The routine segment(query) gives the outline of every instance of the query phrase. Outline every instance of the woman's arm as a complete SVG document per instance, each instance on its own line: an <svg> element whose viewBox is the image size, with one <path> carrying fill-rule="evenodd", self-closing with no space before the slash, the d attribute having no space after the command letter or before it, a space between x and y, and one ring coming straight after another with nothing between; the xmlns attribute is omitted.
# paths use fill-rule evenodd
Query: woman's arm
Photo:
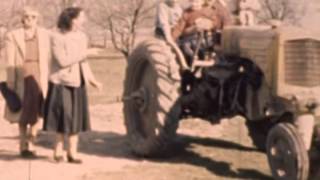
<svg viewBox="0 0 320 180"><path fill-rule="evenodd" d="M67 67L74 64L82 61L86 59L87 55L87 48L83 48L88 46L87 45L87 41L85 37L83 37L79 38L79 41L70 42L66 42L66 39L61 36L62 35L56 34L52 36L52 44L51 42L52 47L52 51L53 55L57 61L58 64L62 67ZM69 48L67 47L67 43L74 43L73 46L78 47L76 48Z"/></svg>
<svg viewBox="0 0 320 180"><path fill-rule="evenodd" d="M96 79L94 75L88 62L86 61L81 63L83 69L82 70L86 73L88 80L90 84L91 85L96 88L101 90L102 88L102 84L98 81Z"/></svg>
<svg viewBox="0 0 320 180"><path fill-rule="evenodd" d="M5 57L6 63L7 83L8 87L12 89L14 88L14 85L16 77L15 77L16 75L15 70L16 72L15 59L15 47L12 35L12 33L8 33L5 38Z"/></svg>

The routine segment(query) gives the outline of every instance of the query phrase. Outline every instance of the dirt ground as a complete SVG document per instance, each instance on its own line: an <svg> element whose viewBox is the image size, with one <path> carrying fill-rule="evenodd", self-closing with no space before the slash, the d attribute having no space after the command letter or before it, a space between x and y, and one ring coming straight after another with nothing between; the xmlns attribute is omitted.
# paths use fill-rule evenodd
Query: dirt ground
<svg viewBox="0 0 320 180"><path fill-rule="evenodd" d="M79 149L84 162L82 165L71 165L67 163L55 164L52 159L52 151L53 141L52 134L48 134L44 132L40 132L37 142L37 152L41 158L34 160L23 160L18 157L18 146L17 127L4 121L1 122L0 149L0 180L40 180L44 179L49 180L115 180L138 180L142 179L153 180L175 180L179 179L192 180L223 179L270 179L270 173L267 164L265 155L257 152L250 148L250 144L242 127L236 128L234 127L243 125L242 120L236 120L232 123L223 122L221 126L213 126L201 120L187 120L181 123L179 133L186 149L178 152L175 157L171 157L164 159L154 159L150 160L137 158L130 153L125 137L125 129L123 124L122 107L120 103L104 105L94 105L90 108L93 131L82 134Z"/></svg>
<svg viewBox="0 0 320 180"><path fill-rule="evenodd" d="M80 165L73 165L65 162L57 164L52 161L52 153L53 141L52 134L40 131L37 141L37 152L40 159L32 160L23 160L18 155L18 148L17 125L10 124L1 118L0 125L0 180L116 180L198 180L241 179L259 180L272 179L265 154L258 152L252 148L243 119L237 117L230 120L223 120L221 124L214 126L202 120L192 119L181 121L178 132L182 147L175 156L162 159L146 159L138 158L131 154L125 136L125 130L123 118L121 98L123 83L125 64L124 60L96 60L91 62L95 73L105 86L103 92L98 92L90 88L89 93L91 102L90 107L92 131L81 135L79 150L84 163ZM0 112L3 112L3 100L0 98Z"/></svg>

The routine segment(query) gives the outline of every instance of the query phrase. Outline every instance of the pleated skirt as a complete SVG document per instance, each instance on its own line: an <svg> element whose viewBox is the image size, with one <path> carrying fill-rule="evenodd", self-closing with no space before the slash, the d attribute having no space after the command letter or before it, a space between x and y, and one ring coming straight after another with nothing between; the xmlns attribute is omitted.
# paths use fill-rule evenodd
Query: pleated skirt
<svg viewBox="0 0 320 180"><path fill-rule="evenodd" d="M91 129L90 125L88 105L88 101L86 89L84 83L79 87L72 87L56 84L50 82L49 85L48 95L45 102L44 125L43 129L46 131L50 131L67 134L78 134L76 133L87 131Z"/></svg>

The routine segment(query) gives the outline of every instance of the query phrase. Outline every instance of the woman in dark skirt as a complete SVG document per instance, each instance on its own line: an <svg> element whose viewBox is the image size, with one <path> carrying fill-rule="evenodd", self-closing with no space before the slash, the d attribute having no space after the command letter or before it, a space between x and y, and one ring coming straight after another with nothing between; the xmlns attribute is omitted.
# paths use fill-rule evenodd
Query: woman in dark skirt
<svg viewBox="0 0 320 180"><path fill-rule="evenodd" d="M101 85L94 77L89 65L86 59L88 50L87 49L87 40L86 35L80 30L85 19L85 15L81 8L72 7L64 10L60 16L58 22L58 27L59 31L52 36L52 44L53 58L50 69L48 96L45 105L44 130L56 132L56 144L54 150L54 160L58 162L63 161L63 141L65 136L68 136L69 145L67 149L67 160L71 163L80 163L82 162L77 153L78 135L79 132L90 130L89 114L88 107L88 102L86 90L86 85L90 84L95 87L100 89Z"/></svg>

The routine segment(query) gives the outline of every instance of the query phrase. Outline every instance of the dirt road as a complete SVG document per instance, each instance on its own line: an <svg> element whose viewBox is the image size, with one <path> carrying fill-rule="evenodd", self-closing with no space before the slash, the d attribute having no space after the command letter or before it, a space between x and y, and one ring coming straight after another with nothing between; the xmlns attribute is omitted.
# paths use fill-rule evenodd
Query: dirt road
<svg viewBox="0 0 320 180"><path fill-rule="evenodd" d="M18 155L18 142L16 125L9 124L3 120L0 124L0 169L0 180L7 180L93 180L138 180L142 179L151 180L174 180L183 179L188 180L227 179L270 179L270 173L266 161L265 155L257 152L250 148L250 141L248 140L242 120L225 121L219 126L213 126L203 121L197 120L186 120L181 123L179 130L181 141L185 150L181 150L177 152L176 156L164 159L151 159L153 160L139 159L131 154L124 136L125 132L122 115L122 105L118 103L105 105L95 105L91 107L91 116L93 131L88 133L82 134L80 144L80 152L85 164L80 165L71 165L65 162L60 164L54 163L52 159L52 151L53 139L51 134L40 132L37 144L37 151L40 156L39 159L30 161L20 159Z"/></svg>
<svg viewBox="0 0 320 180"><path fill-rule="evenodd" d="M94 72L104 84L104 91L100 92L89 89L91 103L90 108L92 127L92 131L81 135L79 150L84 162L82 165L74 165L64 162L60 164L53 163L52 156L53 139L51 134L40 132L37 142L37 152L40 158L36 160L22 160L18 155L18 148L17 125L10 124L3 119L3 101L0 97L0 180L206 180L235 179L240 180L245 179L256 180L272 179L265 154L255 151L251 146L251 142L247 135L247 131L241 118L237 118L230 120L223 120L221 125L214 126L204 121L195 119L182 121L178 130L180 139L177 153L172 157L164 159L141 159L132 155L125 138L125 129L123 120L122 105L119 101L122 91L125 65L125 61L119 60L100 60L92 62Z"/></svg>

